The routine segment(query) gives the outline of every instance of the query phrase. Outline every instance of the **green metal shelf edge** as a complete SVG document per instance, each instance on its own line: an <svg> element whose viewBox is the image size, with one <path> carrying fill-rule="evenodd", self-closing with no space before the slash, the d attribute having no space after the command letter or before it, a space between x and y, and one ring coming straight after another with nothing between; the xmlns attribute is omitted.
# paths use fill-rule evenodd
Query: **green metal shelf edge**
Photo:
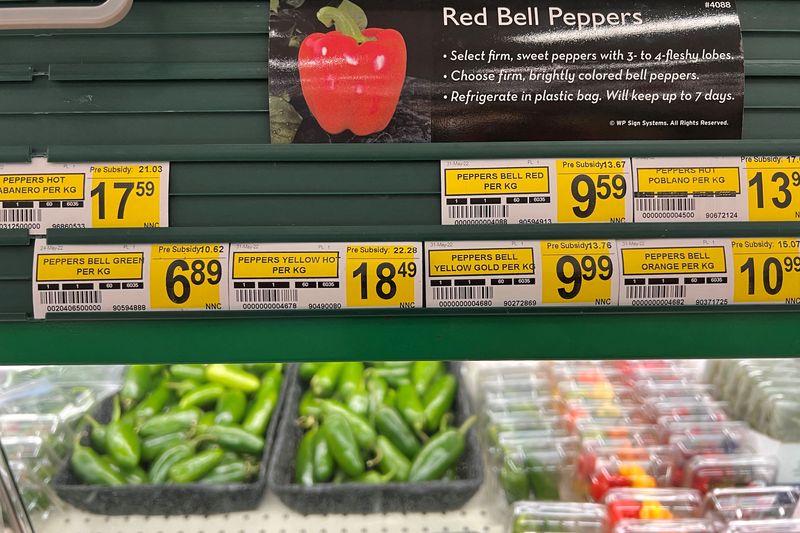
<svg viewBox="0 0 800 533"><path fill-rule="evenodd" d="M800 336L796 335L800 311L763 309L659 313L647 312L516 314L482 314L457 316L435 313L374 316L289 317L224 319L217 315L206 318L180 318L173 320L58 320L0 323L0 364L109 364L132 363L404 359L408 358L453 360L492 359L718 358L735 357L794 357L800 354Z"/></svg>
<svg viewBox="0 0 800 533"><path fill-rule="evenodd" d="M169 243L328 242L452 241L477 240L566 239L611 239L750 237L800 237L800 222L743 222L721 223L586 224L512 225L466 226L401 226L277 227L192 227L112 229L51 229L46 233L49 244L74 244L91 245L98 244Z"/></svg>
<svg viewBox="0 0 800 533"><path fill-rule="evenodd" d="M711 156L790 155L800 153L800 139L770 139L763 140L583 141L466 143L282 145L278 144L236 145L66 145L50 146L47 154L51 162L155 160L170 161L285 161L401 160L478 159L552 157ZM4 154L0 146L0 161Z"/></svg>

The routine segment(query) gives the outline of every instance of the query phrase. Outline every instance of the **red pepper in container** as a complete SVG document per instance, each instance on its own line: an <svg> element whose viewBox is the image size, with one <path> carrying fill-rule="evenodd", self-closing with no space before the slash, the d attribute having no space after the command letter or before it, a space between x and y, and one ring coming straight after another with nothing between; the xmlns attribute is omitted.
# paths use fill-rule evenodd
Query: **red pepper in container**
<svg viewBox="0 0 800 533"><path fill-rule="evenodd" d="M344 0L339 7L324 7L318 11L317 18L327 27L335 26L335 31L311 34L302 41L299 52L298 65L302 91L308 107L322 129L331 134L337 134L350 129L355 135L365 136L385 129L394 115L405 79L407 58L406 46L402 35L394 29L366 28L367 22L364 11L348 0Z"/></svg>

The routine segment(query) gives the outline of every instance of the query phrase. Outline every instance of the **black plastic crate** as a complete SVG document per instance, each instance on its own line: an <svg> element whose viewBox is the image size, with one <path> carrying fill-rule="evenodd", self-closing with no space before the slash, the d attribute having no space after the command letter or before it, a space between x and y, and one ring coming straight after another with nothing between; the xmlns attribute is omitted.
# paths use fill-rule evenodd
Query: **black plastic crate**
<svg viewBox="0 0 800 533"><path fill-rule="evenodd" d="M249 483L218 485L194 483L190 484L129 485L117 487L96 486L83 484L72 472L68 463L54 479L54 489L61 499L77 508L93 513L107 515L179 515L200 514L205 515L250 510L258 507L266 491L268 464L289 387L291 374L288 370L284 370L284 378L279 398L265 433L266 442L257 477ZM95 414L98 421L105 423L111 419L114 400L110 398L101 404ZM88 437L83 437L83 445L89 445Z"/></svg>
<svg viewBox="0 0 800 533"><path fill-rule="evenodd" d="M328 483L305 487L294 483L296 450L304 432L296 423L298 404L305 387L294 366L286 377L289 388L281 420L276 449L271 461L269 472L269 486L282 502L290 508L303 514L336 514L398 512L441 512L460 508L477 492L483 480L483 466L476 432L473 428L468 434L464 453L456 466L457 479L450 481L432 481L419 483L391 482L379 485L355 483L334 484ZM454 407L456 421L459 425L472 414L468 395L457 363L448 363L448 369L457 376L459 385Z"/></svg>

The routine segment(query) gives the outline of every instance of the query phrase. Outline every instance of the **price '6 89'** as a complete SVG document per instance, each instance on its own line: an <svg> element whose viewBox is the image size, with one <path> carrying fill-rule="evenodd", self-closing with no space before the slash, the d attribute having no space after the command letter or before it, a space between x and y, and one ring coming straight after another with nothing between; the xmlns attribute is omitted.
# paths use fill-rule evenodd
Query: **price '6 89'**
<svg viewBox="0 0 800 533"><path fill-rule="evenodd" d="M196 259L188 261L184 259L176 259L170 262L166 270L165 281L166 294L171 301L176 304L183 304L190 298L192 286L200 286L206 283L210 285L218 285L222 277L222 266L220 261L216 259Z"/></svg>

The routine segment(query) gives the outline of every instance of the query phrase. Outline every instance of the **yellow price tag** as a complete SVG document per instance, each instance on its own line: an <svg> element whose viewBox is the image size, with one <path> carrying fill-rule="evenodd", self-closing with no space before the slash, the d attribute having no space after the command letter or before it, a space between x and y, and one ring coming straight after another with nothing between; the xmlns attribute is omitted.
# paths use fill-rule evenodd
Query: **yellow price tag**
<svg viewBox="0 0 800 533"><path fill-rule="evenodd" d="M800 220L800 157L796 156L782 157L747 158L746 164L748 191L749 221L783 221Z"/></svg>
<svg viewBox="0 0 800 533"><path fill-rule="evenodd" d="M158 227L160 223L161 176L164 169L162 165L154 164L130 164L110 165L95 165L91 167L92 227Z"/></svg>
<svg viewBox="0 0 800 533"><path fill-rule="evenodd" d="M557 197L558 201L557 213L559 222L624 222L626 215L626 197L628 193L627 165L628 161L624 159L569 159L571 160L556 160Z"/></svg>
<svg viewBox="0 0 800 533"><path fill-rule="evenodd" d="M151 246L150 271L150 287L151 309L188 309L209 310L222 309L224 285L220 283L224 277L224 258L227 254L226 245L220 244L160 244Z"/></svg>
<svg viewBox="0 0 800 533"><path fill-rule="evenodd" d="M791 238L753 238L749 239L732 239L732 245L734 268L734 302L739 303L753 303L764 302L794 304L800 303L800 240Z"/></svg>
<svg viewBox="0 0 800 533"><path fill-rule="evenodd" d="M420 275L421 267L419 262L420 246L416 244L355 244L347 245L345 265L346 305L350 307L391 307L412 308L417 306L416 298L418 282L416 278Z"/></svg>
<svg viewBox="0 0 800 533"><path fill-rule="evenodd" d="M542 299L544 304L576 304L611 305L612 301L613 279L615 274L612 245L609 241L541 241L542 263Z"/></svg>

